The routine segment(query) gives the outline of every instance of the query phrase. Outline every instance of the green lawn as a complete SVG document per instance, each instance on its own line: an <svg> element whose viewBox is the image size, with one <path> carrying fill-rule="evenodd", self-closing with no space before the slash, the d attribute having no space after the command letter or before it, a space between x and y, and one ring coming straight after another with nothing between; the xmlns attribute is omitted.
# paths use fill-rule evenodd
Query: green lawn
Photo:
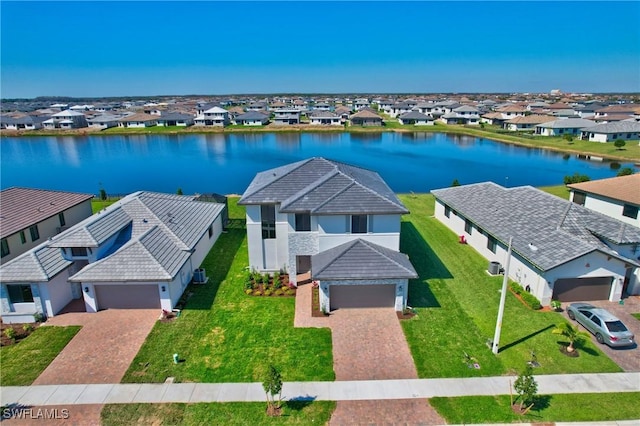
<svg viewBox="0 0 640 426"><path fill-rule="evenodd" d="M281 417L268 417L265 412L266 404L261 402L245 403L151 404L116 404L106 405L103 409L101 415L102 424L106 426L113 425L135 424L176 425L180 424L189 425L217 424L234 425L307 425L315 424L320 425L327 424L335 406L335 402L329 401L303 402L296 402L292 401L284 404Z"/></svg>
<svg viewBox="0 0 640 426"><path fill-rule="evenodd" d="M491 277L486 273L487 261L468 245L457 244L458 237L433 217L434 196L425 194L399 196L412 213L402 218L401 251L408 254L420 278L410 282L409 305L417 309L418 315L402 324L420 377L465 377L503 375L520 371L531 358L531 351L535 352L541 367L535 370L536 374L582 373L593 372L616 372L622 370L588 340L577 358L567 357L558 350L563 338L550 332L555 324L564 320L560 313L532 311L510 293L507 297L498 357L492 354L486 343L494 335L502 277ZM477 360L481 369L469 368L464 356L465 353Z"/></svg>
<svg viewBox="0 0 640 426"><path fill-rule="evenodd" d="M100 200L99 198L95 198L91 200L92 212L94 214L109 206L119 200L119 198L110 198L106 200Z"/></svg>
<svg viewBox="0 0 640 426"><path fill-rule="evenodd" d="M29 336L16 344L0 348L0 358L1 362L0 381L0 386L13 386L30 385L53 360L82 327L78 326L58 327L52 326L40 326Z"/></svg>
<svg viewBox="0 0 640 426"><path fill-rule="evenodd" d="M449 424L513 423L522 422L538 423L543 422L583 422L598 421L631 420L640 418L640 405L637 401L640 397L640 392L630 393L567 394L545 395L539 397L539 405L523 416L514 413L511 409L509 395L495 396L481 396L446 398L439 397L430 399L430 403Z"/></svg>
<svg viewBox="0 0 640 426"><path fill-rule="evenodd" d="M640 313L634 313L630 315L634 316L636 319L640 320Z"/></svg>
<svg viewBox="0 0 640 426"><path fill-rule="evenodd" d="M123 382L163 382L172 375L179 382L250 382L261 381L263 372L271 363L279 369L285 381L334 380L330 329L293 328L295 298L257 297L247 296L243 290L248 260L246 233L244 226L244 208L236 206L237 198L229 197L229 210L232 223L227 233L222 234L202 264L211 280L206 286L189 287L187 291L193 293L180 317L172 322L156 324L123 378ZM172 353L178 353L183 362L176 365L172 360Z"/></svg>
<svg viewBox="0 0 640 426"><path fill-rule="evenodd" d="M558 185L554 186L540 187L539 189L550 194L555 195L559 197L564 199L569 200L570 194L568 187L565 185Z"/></svg>

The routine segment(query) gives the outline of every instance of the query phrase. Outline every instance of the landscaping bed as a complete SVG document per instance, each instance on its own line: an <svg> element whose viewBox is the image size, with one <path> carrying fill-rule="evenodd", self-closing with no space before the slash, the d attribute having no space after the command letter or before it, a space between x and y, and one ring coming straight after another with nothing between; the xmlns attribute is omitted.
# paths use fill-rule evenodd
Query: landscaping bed
<svg viewBox="0 0 640 426"><path fill-rule="evenodd" d="M1 333L0 342L0 346L7 346L15 344L21 341L27 337L34 332L39 325L39 323L12 324L6 324L0 321L0 329Z"/></svg>
<svg viewBox="0 0 640 426"><path fill-rule="evenodd" d="M290 297L295 297L296 293L296 287L294 283L289 281L289 275L283 272L277 272L273 274L266 273L262 274L255 271L251 271L247 275L244 286L245 294L255 296L259 296Z"/></svg>

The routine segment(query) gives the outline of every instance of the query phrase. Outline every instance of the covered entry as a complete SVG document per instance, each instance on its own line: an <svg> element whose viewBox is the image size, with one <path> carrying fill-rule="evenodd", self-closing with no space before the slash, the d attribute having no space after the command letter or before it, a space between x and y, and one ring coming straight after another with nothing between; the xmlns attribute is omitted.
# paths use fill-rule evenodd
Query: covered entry
<svg viewBox="0 0 640 426"><path fill-rule="evenodd" d="M157 285L132 285L127 284L123 285L96 285L95 290L98 310L110 309L144 309L161 308L160 297Z"/></svg>
<svg viewBox="0 0 640 426"><path fill-rule="evenodd" d="M370 284L366 285L330 285L330 309L351 308L395 307L395 292L396 286L392 284Z"/></svg>
<svg viewBox="0 0 640 426"><path fill-rule="evenodd" d="M581 278L559 279L555 282L553 294L552 298L565 302L583 301L604 300L608 300L610 295L613 277L597 277Z"/></svg>

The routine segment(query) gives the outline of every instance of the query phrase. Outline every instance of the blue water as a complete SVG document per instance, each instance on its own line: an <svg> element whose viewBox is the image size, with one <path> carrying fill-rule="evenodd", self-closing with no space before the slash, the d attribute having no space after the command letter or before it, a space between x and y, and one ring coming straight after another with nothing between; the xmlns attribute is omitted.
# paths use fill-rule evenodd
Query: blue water
<svg viewBox="0 0 640 426"><path fill-rule="evenodd" d="M377 171L396 192L427 192L432 189L450 186L455 178L462 184L490 181L509 187L524 185L540 186L561 184L565 175L580 173L595 179L615 176L617 172L612 162L587 160L546 150L519 147L473 137L426 133L368 133L364 134L332 133L249 133L245 134L157 135L2 138L0 142L0 188L19 186L97 193L102 186L110 194L123 194L138 190L148 190L174 193L180 187L185 194L214 192L226 194L243 192L257 172L314 156L319 156L342 161ZM637 171L632 163L621 163L620 167L630 167Z"/></svg>

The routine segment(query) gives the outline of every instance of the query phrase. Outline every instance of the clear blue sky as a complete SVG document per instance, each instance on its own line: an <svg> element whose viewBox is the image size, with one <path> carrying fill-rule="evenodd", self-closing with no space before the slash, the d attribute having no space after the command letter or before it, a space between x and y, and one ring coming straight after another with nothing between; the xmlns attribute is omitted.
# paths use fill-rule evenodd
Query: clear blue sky
<svg viewBox="0 0 640 426"><path fill-rule="evenodd" d="M202 2L1 2L1 94L3 98L47 96L100 96L259 93L294 92L302 93L375 92L546 92L556 88L566 92L640 92L640 2L529 2L519 1L481 2Z"/></svg>

